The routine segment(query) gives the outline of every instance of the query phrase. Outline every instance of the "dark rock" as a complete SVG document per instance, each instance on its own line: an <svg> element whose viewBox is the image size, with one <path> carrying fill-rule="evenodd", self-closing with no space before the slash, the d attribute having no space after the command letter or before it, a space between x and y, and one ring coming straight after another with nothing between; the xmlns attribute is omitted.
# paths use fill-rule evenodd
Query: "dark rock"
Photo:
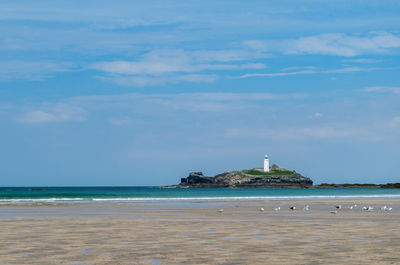
<svg viewBox="0 0 400 265"><path fill-rule="evenodd" d="M191 172L187 178L181 178L181 184L179 185L190 185L207 184L212 184L214 179L213 177L204 176L202 172Z"/></svg>
<svg viewBox="0 0 400 265"><path fill-rule="evenodd" d="M380 188L400 188L400 183L388 183L380 186L382 187Z"/></svg>

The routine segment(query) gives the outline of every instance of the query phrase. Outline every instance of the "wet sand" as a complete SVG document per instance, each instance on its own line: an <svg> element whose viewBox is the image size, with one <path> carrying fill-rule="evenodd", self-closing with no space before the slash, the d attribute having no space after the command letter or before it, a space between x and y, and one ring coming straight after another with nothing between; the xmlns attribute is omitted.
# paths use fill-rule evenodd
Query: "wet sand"
<svg viewBox="0 0 400 265"><path fill-rule="evenodd" d="M400 264L400 201L376 201L342 201L250 202L166 203L98 203L75 205L4 205L0 206L0 264ZM360 207L369 205L375 208L370 212L362 211ZM394 208L391 212L379 210L384 204ZM330 213L338 203L343 207L335 214ZM359 205L352 210L346 208L355 203ZM298 208L294 211L289 210L290 205ZM302 210L308 203L310 210ZM272 210L278 206L282 207L280 211ZM217 211L224 208L222 214Z"/></svg>

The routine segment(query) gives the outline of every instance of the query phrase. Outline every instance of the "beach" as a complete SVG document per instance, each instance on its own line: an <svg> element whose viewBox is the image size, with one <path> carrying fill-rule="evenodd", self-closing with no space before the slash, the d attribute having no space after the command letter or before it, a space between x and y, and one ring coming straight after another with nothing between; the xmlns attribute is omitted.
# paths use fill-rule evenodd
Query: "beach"
<svg viewBox="0 0 400 265"><path fill-rule="evenodd" d="M165 201L155 202L144 202L61 204L46 204L0 205L0 264L7 264L398 264L400 260L400 234L399 230L400 208L400 200L384 200L334 200L268 201L235 200L230 201L176 202ZM373 206L373 211L362 211L363 206ZM392 207L393 211L381 211L384 205ZM351 211L347 206L358 204ZM334 205L342 205L341 209L335 209ZM290 206L295 206L297 210L289 210ZM302 209L309 204L309 210Z"/></svg>

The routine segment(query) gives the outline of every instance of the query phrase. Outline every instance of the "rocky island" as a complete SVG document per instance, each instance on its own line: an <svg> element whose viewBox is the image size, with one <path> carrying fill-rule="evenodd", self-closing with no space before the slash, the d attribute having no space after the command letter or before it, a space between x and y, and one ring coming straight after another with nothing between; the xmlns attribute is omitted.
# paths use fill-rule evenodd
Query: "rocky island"
<svg viewBox="0 0 400 265"><path fill-rule="evenodd" d="M219 174L213 177L209 176L204 176L202 172L191 172L187 178L181 178L181 182L175 187L263 187L286 188L308 188L312 186L313 182L310 178L305 177L293 170L278 167L277 165L272 165L269 172L265 172L261 169L253 168L255 169L248 169L237 171L230 171Z"/></svg>
<svg viewBox="0 0 400 265"><path fill-rule="evenodd" d="M305 177L293 170L282 168L274 164L270 168L269 173L260 168L247 169L236 171L230 171L219 174L215 176L204 176L202 172L191 172L187 178L181 178L181 182L177 185L166 186L169 187L196 187L200 188L205 187L226 187L224 188L247 187L274 188L325 188L375 188L396 189L400 188L400 183L374 184L334 184L322 183L318 185L313 185L313 181L309 178Z"/></svg>

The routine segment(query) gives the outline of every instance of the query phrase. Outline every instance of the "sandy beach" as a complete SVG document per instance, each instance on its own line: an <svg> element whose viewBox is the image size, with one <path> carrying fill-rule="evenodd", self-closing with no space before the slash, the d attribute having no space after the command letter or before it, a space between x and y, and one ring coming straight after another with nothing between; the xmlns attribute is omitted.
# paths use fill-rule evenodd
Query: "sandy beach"
<svg viewBox="0 0 400 265"><path fill-rule="evenodd" d="M7 264L258 264L400 264L400 202L396 200L367 201L281 201L277 202L249 201L217 202L101 203L52 205L0 205L0 264ZM379 209L384 205L393 207L393 211L383 211ZM369 212L360 210L364 206L371 206L375 209ZM339 204L343 206L334 215L334 206ZM351 210L346 207L355 204L359 205ZM289 206L296 206L297 210L291 211ZM310 205L308 211L302 208L306 205ZM273 211L277 207L281 207L281 211ZM222 213L217 211L223 209Z"/></svg>

